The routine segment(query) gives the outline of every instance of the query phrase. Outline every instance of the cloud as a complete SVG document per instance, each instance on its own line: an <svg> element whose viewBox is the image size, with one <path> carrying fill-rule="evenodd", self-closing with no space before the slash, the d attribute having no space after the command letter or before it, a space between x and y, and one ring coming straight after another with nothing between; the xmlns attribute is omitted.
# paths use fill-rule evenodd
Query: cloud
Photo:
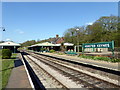
<svg viewBox="0 0 120 90"><path fill-rule="evenodd" d="M7 38L6 41L11 41L11 39L9 38Z"/></svg>
<svg viewBox="0 0 120 90"><path fill-rule="evenodd" d="M25 33L23 31L19 31L20 35L21 34Z"/></svg>
<svg viewBox="0 0 120 90"><path fill-rule="evenodd" d="M85 24L89 25L92 25L94 23L90 22Z"/></svg>
<svg viewBox="0 0 120 90"><path fill-rule="evenodd" d="M16 29L15 31L20 34L25 34L23 33L25 32L20 29Z"/></svg>
<svg viewBox="0 0 120 90"><path fill-rule="evenodd" d="M94 22L95 21L86 23L86 25L92 25Z"/></svg>

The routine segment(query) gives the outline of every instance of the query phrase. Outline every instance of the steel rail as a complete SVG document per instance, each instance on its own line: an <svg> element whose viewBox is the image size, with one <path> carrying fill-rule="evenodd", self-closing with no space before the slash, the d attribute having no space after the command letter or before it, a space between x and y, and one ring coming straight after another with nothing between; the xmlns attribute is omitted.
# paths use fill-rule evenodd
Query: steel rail
<svg viewBox="0 0 120 90"><path fill-rule="evenodd" d="M33 62L41 69L48 75L58 83L59 86L60 84L63 88L61 89L68 90L69 90L67 87L58 80L48 72L44 69L45 68L40 67L40 65L34 61L29 57L27 55L27 59L28 57L30 61L31 60Z"/></svg>
<svg viewBox="0 0 120 90"><path fill-rule="evenodd" d="M120 86L114 84L109 82L106 82L107 81L101 80L101 79L89 75L88 76L98 79L103 82L109 83L109 84L114 85L115 87L120 88ZM32 56L38 59L40 59L35 56ZM42 58L42 59L48 60L46 58ZM54 62L54 66L55 64L59 64ZM72 69L72 68L69 68ZM41 57L40 58L41 58ZM53 63L53 62L52 62ZM47 63L46 63L47 64ZM51 65L52 66L52 65ZM64 66L65 67L65 66ZM77 71L78 72L78 71Z"/></svg>

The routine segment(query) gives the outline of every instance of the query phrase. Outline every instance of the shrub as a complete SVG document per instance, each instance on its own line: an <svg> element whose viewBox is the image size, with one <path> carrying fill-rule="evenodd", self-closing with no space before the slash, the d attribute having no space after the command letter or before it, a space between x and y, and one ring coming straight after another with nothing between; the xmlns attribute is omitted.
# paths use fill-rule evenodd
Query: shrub
<svg viewBox="0 0 120 90"><path fill-rule="evenodd" d="M48 52L52 53L56 51L55 50L52 49Z"/></svg>
<svg viewBox="0 0 120 90"><path fill-rule="evenodd" d="M94 56L82 55L81 55L78 57L89 59L93 59L94 57Z"/></svg>
<svg viewBox="0 0 120 90"><path fill-rule="evenodd" d="M111 59L108 57L102 57L96 56L95 55L94 60L100 60L109 61Z"/></svg>
<svg viewBox="0 0 120 90"><path fill-rule="evenodd" d="M3 49L2 52L2 59L10 59L12 54L12 52L8 49Z"/></svg>
<svg viewBox="0 0 120 90"><path fill-rule="evenodd" d="M41 48L40 51L45 51L46 49L45 48Z"/></svg>
<svg viewBox="0 0 120 90"><path fill-rule="evenodd" d="M112 59L111 58L111 62L120 62L120 59L114 59L116 58Z"/></svg>
<svg viewBox="0 0 120 90"><path fill-rule="evenodd" d="M92 56L84 55L80 55L79 57L88 59L99 60L110 62L115 62L113 63L118 62L120 62L120 59L113 58L111 59L110 57L102 56Z"/></svg>

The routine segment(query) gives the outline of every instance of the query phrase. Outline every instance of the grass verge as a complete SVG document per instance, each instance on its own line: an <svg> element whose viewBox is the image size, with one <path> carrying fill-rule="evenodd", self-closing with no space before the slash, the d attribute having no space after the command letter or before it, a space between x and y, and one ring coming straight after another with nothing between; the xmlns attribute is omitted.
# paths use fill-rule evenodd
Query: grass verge
<svg viewBox="0 0 120 90"><path fill-rule="evenodd" d="M8 82L11 72L14 67L14 60L16 59L16 55L18 54L12 54L12 55L11 59L3 59L2 62L2 70L0 70L0 73L2 73L2 88L5 88Z"/></svg>
<svg viewBox="0 0 120 90"><path fill-rule="evenodd" d="M104 61L116 63L114 62L120 62L120 59L112 58L110 58L106 56L91 56L85 55L81 55L77 57L79 57L89 59L95 60L99 60Z"/></svg>

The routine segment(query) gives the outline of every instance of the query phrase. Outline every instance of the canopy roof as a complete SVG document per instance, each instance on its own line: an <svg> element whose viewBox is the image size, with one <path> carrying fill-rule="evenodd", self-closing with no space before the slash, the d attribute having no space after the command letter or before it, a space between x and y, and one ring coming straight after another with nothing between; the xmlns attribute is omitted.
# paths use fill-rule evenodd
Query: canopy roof
<svg viewBox="0 0 120 90"><path fill-rule="evenodd" d="M61 44L54 44L47 42L43 42L45 43L41 43L29 46L29 47L42 46L61 46ZM73 46L75 44L69 43L64 43L65 46Z"/></svg>
<svg viewBox="0 0 120 90"><path fill-rule="evenodd" d="M0 43L0 46L20 46L22 45L12 42L9 41L9 42Z"/></svg>
<svg viewBox="0 0 120 90"><path fill-rule="evenodd" d="M43 42L45 43L41 43L33 45L32 46L32 47L37 46L54 46L56 45L48 42Z"/></svg>
<svg viewBox="0 0 120 90"><path fill-rule="evenodd" d="M69 43L64 43L65 46L73 46L75 44Z"/></svg>

